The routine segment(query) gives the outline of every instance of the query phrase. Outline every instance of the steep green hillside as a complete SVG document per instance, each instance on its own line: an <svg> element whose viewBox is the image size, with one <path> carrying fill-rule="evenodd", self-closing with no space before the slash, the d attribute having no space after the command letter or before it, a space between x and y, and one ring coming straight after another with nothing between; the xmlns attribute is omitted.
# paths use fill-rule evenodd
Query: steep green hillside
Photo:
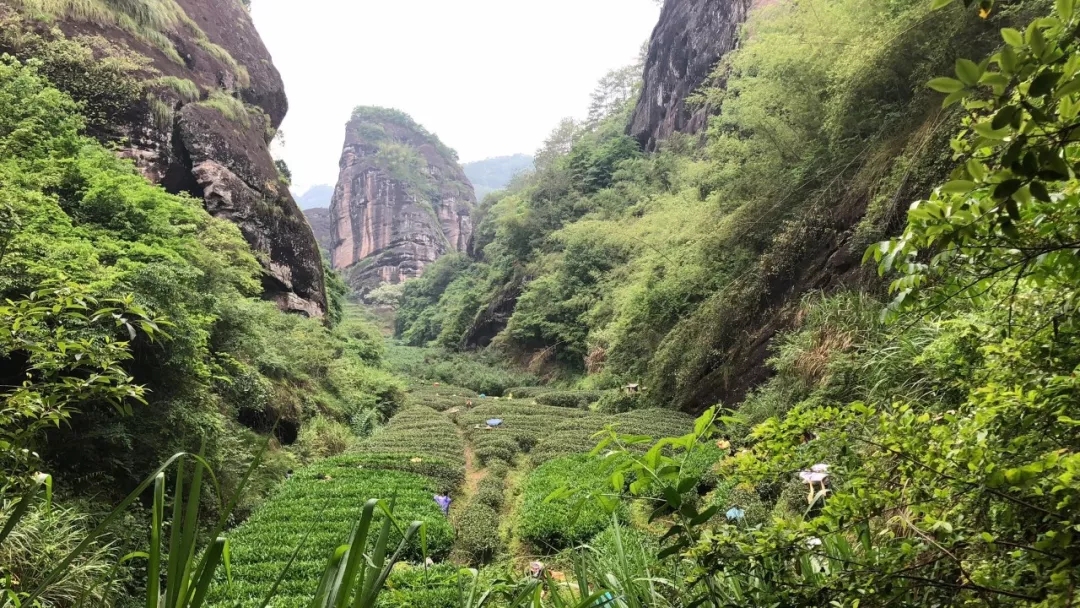
<svg viewBox="0 0 1080 608"><path fill-rule="evenodd" d="M939 95L923 86L932 76L950 71L958 53L979 56L1001 42L996 27L1025 21L1043 3L1027 2L996 12L987 23L959 10L932 14L920 0L887 3L847 0L822 6L803 3L773 3L752 13L743 47L718 65L714 81L697 96L717 114L699 141L681 136L666 142L659 153L645 157L624 133L628 108L615 111L598 124L551 136L552 160L509 191L490 197L484 205L469 260L448 257L406 288L399 317L399 335L413 344L435 343L452 348L498 347L536 369L588 375L589 386L608 387L640 381L652 404L699 409L721 399L732 404L763 377L768 338L792 322L800 292L855 283L866 275L857 265L866 245L896 229L905 207L953 169L948 144L961 119L955 109L941 110Z"/></svg>

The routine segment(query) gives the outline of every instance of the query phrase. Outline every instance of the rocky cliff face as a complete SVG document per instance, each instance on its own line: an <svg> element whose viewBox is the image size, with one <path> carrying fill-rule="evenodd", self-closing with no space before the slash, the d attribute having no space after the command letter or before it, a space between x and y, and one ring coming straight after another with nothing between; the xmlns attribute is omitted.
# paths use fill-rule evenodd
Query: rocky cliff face
<svg viewBox="0 0 1080 608"><path fill-rule="evenodd" d="M355 110L346 130L338 180L330 207L333 229L331 259L333 268L345 270L348 283L359 293L385 282L394 283L419 275L425 266L447 252L467 250L473 228L471 214L475 205L474 190L457 162L456 154L402 112L382 108L362 107Z"/></svg>
<svg viewBox="0 0 1080 608"><path fill-rule="evenodd" d="M686 106L686 98L707 80L718 60L736 47L738 28L746 19L753 0L666 0L650 40L645 65L643 90L633 113L629 133L650 151L674 132L695 132L704 126L708 112L706 108L691 109Z"/></svg>
<svg viewBox="0 0 1080 608"><path fill-rule="evenodd" d="M133 3L100 3L91 10L74 3L55 3L54 13L48 15L26 0L12 0L0 6L0 52L42 59L42 72L85 107L89 133L116 146L121 155L132 159L146 176L174 193L185 192L203 200L210 213L236 223L263 265L265 294L283 308L321 318L327 306L320 254L312 232L281 178L267 148L288 108L281 79L241 0L143 0Z"/></svg>

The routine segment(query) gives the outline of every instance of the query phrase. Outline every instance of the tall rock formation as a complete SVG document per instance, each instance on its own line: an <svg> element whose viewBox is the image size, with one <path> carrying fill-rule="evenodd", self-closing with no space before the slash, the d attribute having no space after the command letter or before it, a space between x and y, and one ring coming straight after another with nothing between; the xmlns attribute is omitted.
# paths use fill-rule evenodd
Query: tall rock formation
<svg viewBox="0 0 1080 608"><path fill-rule="evenodd" d="M628 132L639 141L646 150L654 151L659 143L675 132L695 133L705 125L708 112L706 108L691 109L686 106L686 98L705 82L720 59L736 47L739 26L745 21L753 0L666 0L651 37L645 62L643 89L633 113Z"/></svg>
<svg viewBox="0 0 1080 608"><path fill-rule="evenodd" d="M373 107L357 107L347 125L338 180L330 206L333 229L331 260L333 268L344 270L348 284L361 293L384 282L395 283L419 275L426 266L445 253L467 250L473 228L471 215L475 206L473 187L457 162L456 153L404 113L397 110Z"/></svg>
<svg viewBox="0 0 1080 608"><path fill-rule="evenodd" d="M241 0L141 0L135 2L63 3L52 3L53 14L43 13L38 2L9 0L0 5L0 53L42 60L41 71L57 86L85 105L88 133L115 146L121 155L132 159L143 174L173 193L186 192L204 201L209 213L236 223L262 263L265 295L284 309L321 317L327 308L320 252L308 225L280 176L267 146L288 110L283 83Z"/></svg>

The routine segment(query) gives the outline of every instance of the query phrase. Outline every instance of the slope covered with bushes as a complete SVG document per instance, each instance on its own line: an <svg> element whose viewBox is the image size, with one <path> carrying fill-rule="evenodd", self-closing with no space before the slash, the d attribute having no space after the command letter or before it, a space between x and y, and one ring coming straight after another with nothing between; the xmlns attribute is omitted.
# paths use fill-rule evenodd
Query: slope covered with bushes
<svg viewBox="0 0 1080 608"><path fill-rule="evenodd" d="M545 157L530 177L484 202L470 260L446 259L404 290L398 328L400 337L417 344L432 342L451 348L496 347L539 371L589 376L587 384L606 388L639 381L653 404L699 409L721 399L733 404L764 375L765 344L777 330L790 324L800 293L865 278L857 266L865 246L896 228L906 205L950 172L948 141L960 117L923 86L932 76L949 71L959 52L980 55L1000 43L997 27L1024 22L1046 3L1025 1L997 10L984 22L958 9L932 13L922 0L885 3L861 0L830 3L772 3L755 11L744 31L743 45L717 65L714 82L696 96L717 114L701 138L674 137L652 156L644 156L624 133L627 109L612 111L604 120L553 133Z"/></svg>
<svg viewBox="0 0 1080 608"><path fill-rule="evenodd" d="M122 496L173 453L206 443L206 460L216 470L223 494L230 495L257 448L273 430L277 445L294 442L300 427L316 413L345 422L360 412L372 412L377 418L389 416L402 400L401 385L378 367L382 354L381 338L360 321L348 320L332 328L317 320L286 314L260 298L262 270L236 226L208 215L200 200L168 193L146 181L129 162L80 133L85 125L78 106L39 75L36 68L5 57L0 62L0 302L0 433L0 491L17 492L31 472L46 470L56 477L58 494L65 497L88 493L107 504ZM254 490L244 496L237 514L243 516L291 465L291 455L274 448L255 477Z"/></svg>

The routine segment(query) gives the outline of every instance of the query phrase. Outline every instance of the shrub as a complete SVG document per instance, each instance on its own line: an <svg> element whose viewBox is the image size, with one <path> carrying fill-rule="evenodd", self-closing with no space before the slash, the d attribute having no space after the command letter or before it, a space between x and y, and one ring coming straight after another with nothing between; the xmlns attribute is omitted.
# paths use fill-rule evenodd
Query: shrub
<svg viewBox="0 0 1080 608"><path fill-rule="evenodd" d="M637 393L630 394L620 390L621 391L606 391L599 399L596 406L596 411L603 413L613 414L631 411L640 406L643 401L642 397Z"/></svg>
<svg viewBox="0 0 1080 608"><path fill-rule="evenodd" d="M387 365L391 370L403 375L419 379L465 387L473 391L491 396L500 396L510 387L533 383L537 380L530 374L512 369L506 366L505 362L497 359L492 355L484 355L457 353L431 348L421 348L406 346L391 346L387 352Z"/></svg>
<svg viewBox="0 0 1080 608"><path fill-rule="evenodd" d="M357 439L349 426L343 424L322 416L317 416L304 424L295 447L300 457L306 461L311 461L338 455L343 453L355 446Z"/></svg>
<svg viewBox="0 0 1080 608"><path fill-rule="evenodd" d="M575 408L585 408L597 401L608 393L604 391L552 391L539 394L535 399L537 403L547 405L558 407Z"/></svg>
<svg viewBox="0 0 1080 608"><path fill-rule="evenodd" d="M515 530L519 537L543 549L559 550L584 541L604 529L610 521L609 515L591 503L583 505L578 511L569 500L544 500L558 489L565 488L575 493L612 493L606 463L583 455L574 455L553 460L542 465L529 474L523 485L523 501L519 510ZM625 518L626 506L620 503L616 510L620 517Z"/></svg>
<svg viewBox="0 0 1080 608"><path fill-rule="evenodd" d="M466 556L470 564L477 565L485 563L491 559L497 552L501 545L499 533L499 515L491 506L473 498L458 515L455 522L458 535L456 549Z"/></svg>
<svg viewBox="0 0 1080 608"><path fill-rule="evenodd" d="M502 477L494 475L489 469L488 475L479 482L474 499L494 509L499 509L502 505L504 497L504 486Z"/></svg>

